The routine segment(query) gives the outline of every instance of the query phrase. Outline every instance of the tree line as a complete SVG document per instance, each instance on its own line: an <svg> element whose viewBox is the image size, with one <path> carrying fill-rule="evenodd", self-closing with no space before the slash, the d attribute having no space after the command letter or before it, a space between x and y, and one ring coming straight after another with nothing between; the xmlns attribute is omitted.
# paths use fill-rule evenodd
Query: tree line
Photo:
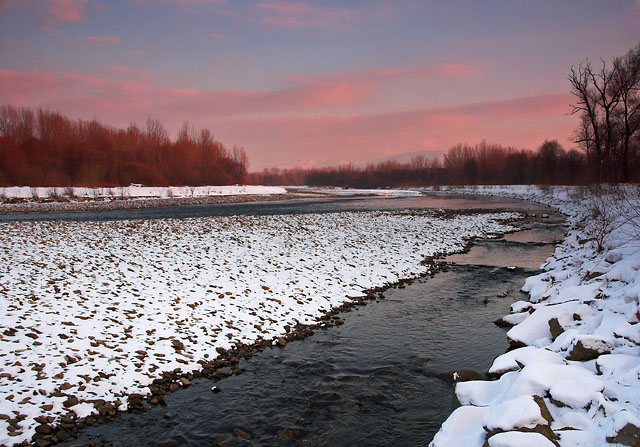
<svg viewBox="0 0 640 447"><path fill-rule="evenodd" d="M451 147L441 159L430 159L422 155L417 156L407 163L402 163L392 160L360 167L351 164L317 169L298 169L284 170L272 169L250 174L250 181L267 185L288 185L333 186L363 188L425 186L471 184L584 184L590 180L587 165L587 160L584 154L575 149L566 150L556 141L546 141L535 151L521 149L483 142L475 145L461 144Z"/></svg>
<svg viewBox="0 0 640 447"><path fill-rule="evenodd" d="M41 109L35 110L5 105L0 107L0 185L59 186L125 186L135 182L150 186L183 185L219 185L245 183L247 178L248 158L243 148L234 147L230 150L214 138L209 129L196 129L186 121L174 140L170 139L167 131L160 121L149 118L142 128L132 122L127 129L118 129L104 124L96 120L72 120L59 112Z"/></svg>

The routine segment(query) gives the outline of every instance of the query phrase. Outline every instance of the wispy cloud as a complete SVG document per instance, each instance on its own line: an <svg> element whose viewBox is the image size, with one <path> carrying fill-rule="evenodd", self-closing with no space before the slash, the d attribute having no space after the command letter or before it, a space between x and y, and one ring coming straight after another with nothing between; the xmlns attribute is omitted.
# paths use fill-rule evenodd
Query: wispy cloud
<svg viewBox="0 0 640 447"><path fill-rule="evenodd" d="M329 6L323 5L324 6L315 5L311 3L281 0L274 1L265 1L257 3L254 10L264 24L270 25L280 29L291 30L319 27L320 28L342 28L351 26L361 17L356 10L344 7Z"/></svg>
<svg viewBox="0 0 640 447"><path fill-rule="evenodd" d="M87 0L45 0L45 8L38 11L44 16L42 20L43 25L48 26L54 26L64 22L77 23L83 22L86 18L87 14L86 6Z"/></svg>
<svg viewBox="0 0 640 447"><path fill-rule="evenodd" d="M94 100L96 110L105 102L118 101L122 109L136 109L138 105L160 103L166 106L170 105L179 113L213 117L228 117L259 114L298 113L323 110L334 110L338 113L346 108L374 99L385 84L401 82L410 79L428 79L434 77L454 78L471 76L478 72L478 68L472 65L458 64L450 64L416 68L412 67L364 70L308 76L292 76L287 79L287 85L282 88L271 90L247 90L229 89L207 90L185 89L178 87L160 87L153 84L148 73L138 68L121 65L112 65L110 69L99 76L86 76L92 83L82 82L75 86L70 86L68 80L80 79L78 73L52 72L21 72L5 70L0 76L5 88L0 90L0 102L23 102L28 97L35 101L62 100L61 94L67 95L66 101L76 101L79 96L84 101ZM118 42L118 36L85 36L80 39L90 45L114 44ZM100 91L86 91L82 89L100 87Z"/></svg>
<svg viewBox="0 0 640 447"><path fill-rule="evenodd" d="M109 44L112 45L117 44L120 40L119 36L115 35L105 35L101 36L79 36L78 39L81 42L91 46L100 46Z"/></svg>

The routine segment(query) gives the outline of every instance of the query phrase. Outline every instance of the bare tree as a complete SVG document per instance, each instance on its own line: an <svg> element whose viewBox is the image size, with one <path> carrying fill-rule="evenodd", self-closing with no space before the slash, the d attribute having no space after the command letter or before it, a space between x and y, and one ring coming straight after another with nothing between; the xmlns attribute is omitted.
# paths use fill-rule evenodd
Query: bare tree
<svg viewBox="0 0 640 447"><path fill-rule="evenodd" d="M581 126L575 131L576 141L586 152L595 178L598 182L606 181L614 182L631 180L632 167L637 161L638 148L634 146L635 138L640 129L640 101L638 97L638 90L640 86L640 44L626 55L615 59L610 69L602 59L600 69L595 69L589 60L577 68L572 67L568 79L571 85L571 92L576 98L572 113L581 115Z"/></svg>

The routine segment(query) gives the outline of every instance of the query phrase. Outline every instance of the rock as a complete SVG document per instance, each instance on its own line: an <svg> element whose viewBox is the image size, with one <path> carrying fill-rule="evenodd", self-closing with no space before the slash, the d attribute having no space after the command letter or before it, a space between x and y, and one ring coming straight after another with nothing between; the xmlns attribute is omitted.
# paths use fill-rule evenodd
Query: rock
<svg viewBox="0 0 640 447"><path fill-rule="evenodd" d="M226 354L226 350L225 349L221 347L218 347L217 346L216 351L219 355L223 355Z"/></svg>
<svg viewBox="0 0 640 447"><path fill-rule="evenodd" d="M441 378L449 383L453 383L469 381L476 380L486 380L485 376L475 371L471 370L458 370L456 371L451 371L437 374L437 377Z"/></svg>
<svg viewBox="0 0 640 447"><path fill-rule="evenodd" d="M52 445L52 443L51 441L44 438L40 438L35 440L35 445L38 447L47 447L51 445Z"/></svg>
<svg viewBox="0 0 640 447"><path fill-rule="evenodd" d="M218 386L214 386L210 389L215 393L220 393L222 390L223 389Z"/></svg>
<svg viewBox="0 0 640 447"><path fill-rule="evenodd" d="M513 327L513 324L510 323L506 321L502 318L499 318L493 321L493 323L497 326L503 328L508 328Z"/></svg>
<svg viewBox="0 0 640 447"><path fill-rule="evenodd" d="M597 358L603 354L607 354L611 351L603 347L586 347L581 340L578 340L574 347L572 349L567 357L566 356L567 360L578 361L585 361L592 360Z"/></svg>
<svg viewBox="0 0 640 447"><path fill-rule="evenodd" d="M341 408L345 410L349 410L356 409L358 406L357 402L351 401L345 401L341 406Z"/></svg>
<svg viewBox="0 0 640 447"><path fill-rule="evenodd" d="M221 436L214 439L214 445L225 445L231 443L234 439L233 435L229 434L228 434Z"/></svg>
<svg viewBox="0 0 640 447"><path fill-rule="evenodd" d="M252 436L247 432L239 428L233 428L232 431L235 436L238 437L246 439L252 439Z"/></svg>
<svg viewBox="0 0 640 447"><path fill-rule="evenodd" d="M181 444L178 441L170 439L171 440L166 440L158 441L156 444L156 446L161 447L177 447Z"/></svg>
<svg viewBox="0 0 640 447"><path fill-rule="evenodd" d="M179 380L183 387L188 387L191 383L187 378L181 377Z"/></svg>
<svg viewBox="0 0 640 447"><path fill-rule="evenodd" d="M185 346L184 345L181 341L177 340L172 340L171 343L172 343L172 347L177 351L181 351L184 350Z"/></svg>
<svg viewBox="0 0 640 447"><path fill-rule="evenodd" d="M62 429L63 430L58 430L55 435L59 442L65 441L68 437L68 436L66 431Z"/></svg>
<svg viewBox="0 0 640 447"><path fill-rule="evenodd" d="M631 423L627 423L614 437L607 437L607 442L617 444L621 444L634 447L640 446L640 429Z"/></svg>
<svg viewBox="0 0 640 447"><path fill-rule="evenodd" d="M77 397L73 396L70 396L68 399L63 402L63 406L66 408L69 408L78 404L79 401L78 401Z"/></svg>
<svg viewBox="0 0 640 447"><path fill-rule="evenodd" d="M171 383L169 387L169 389L172 393L173 392L177 391L180 387L177 383Z"/></svg>
<svg viewBox="0 0 640 447"><path fill-rule="evenodd" d="M44 424L37 426L36 429L35 428L36 433L45 434L49 434L53 431L52 430L50 426L46 424Z"/></svg>
<svg viewBox="0 0 640 447"><path fill-rule="evenodd" d="M51 404L46 404L39 407L45 411L49 411L53 409L53 405Z"/></svg>
<svg viewBox="0 0 640 447"><path fill-rule="evenodd" d="M538 395L534 395L533 398L534 402L539 406L541 414L542 417L550 424L554 421L551 414L547 406L542 397Z"/></svg>
<svg viewBox="0 0 640 447"><path fill-rule="evenodd" d="M278 438L279 437L283 439L295 439L300 437L302 433L300 429L290 428L284 428L286 429L281 429L277 431Z"/></svg>
<svg viewBox="0 0 640 447"><path fill-rule="evenodd" d="M564 329L560 324L557 318L553 318L548 321L548 323L552 338L552 341L555 341L557 337L563 333Z"/></svg>

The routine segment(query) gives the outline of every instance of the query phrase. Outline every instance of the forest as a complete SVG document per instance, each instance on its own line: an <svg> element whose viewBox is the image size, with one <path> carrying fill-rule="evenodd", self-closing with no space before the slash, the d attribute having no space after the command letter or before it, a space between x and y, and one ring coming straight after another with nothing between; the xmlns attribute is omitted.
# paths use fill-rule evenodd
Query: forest
<svg viewBox="0 0 640 447"><path fill-rule="evenodd" d="M41 109L35 110L5 105L0 108L0 186L125 186L135 182L149 186L220 185L245 183L247 179L248 159L243 148L234 147L230 150L214 138L212 132L207 129L197 130L186 121L175 139L171 140L163 124L159 120L148 119L142 128L132 123L125 129L117 129L97 121L71 120L60 112Z"/></svg>
<svg viewBox="0 0 640 447"><path fill-rule="evenodd" d="M460 144L450 148L441 159L430 159L423 155L416 156L409 163L400 163L392 160L360 167L351 164L342 166L303 170L299 169L287 170L272 169L250 174L250 180L255 183L270 185L320 185L363 188L473 184L584 184L590 181L591 176L589 172L585 155L575 149L565 150L556 140L544 142L536 151L520 149L482 142L476 145Z"/></svg>

